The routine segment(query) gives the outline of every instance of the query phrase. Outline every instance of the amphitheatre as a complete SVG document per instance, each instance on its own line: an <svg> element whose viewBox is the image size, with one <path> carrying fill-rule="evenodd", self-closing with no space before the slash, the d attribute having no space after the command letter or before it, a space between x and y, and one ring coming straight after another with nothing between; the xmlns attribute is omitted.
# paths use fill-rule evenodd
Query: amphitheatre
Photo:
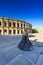
<svg viewBox="0 0 43 65"><path fill-rule="evenodd" d="M3 35L0 35L0 65L43 65L43 33L28 33L29 39L31 42L33 46L32 46L30 51L23 51L18 48L18 45L20 42L22 38L22 34L17 34L16 35L14 34L12 35L10 34L8 35L8 31L7 32L4 30L4 34ZM13 30L10 27L9 30ZM0 27L1 30L2 28ZM7 27L6 30L8 29ZM24 28L22 30L24 30ZM21 30L21 29L18 29ZM4 28L5 29L5 28ZM17 28L16 28L17 29ZM10 32L11 32L11 31Z"/></svg>

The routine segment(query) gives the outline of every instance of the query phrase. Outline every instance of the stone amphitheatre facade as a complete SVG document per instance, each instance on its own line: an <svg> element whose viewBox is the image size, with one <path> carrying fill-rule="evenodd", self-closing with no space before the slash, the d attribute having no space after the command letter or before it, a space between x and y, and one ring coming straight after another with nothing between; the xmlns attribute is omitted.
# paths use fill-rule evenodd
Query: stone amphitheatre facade
<svg viewBox="0 0 43 65"><path fill-rule="evenodd" d="M24 21L18 20L11 18L7 18L3 17L5 18L0 17L0 35L7 35L11 34L9 35L18 34L23 34L24 30L27 30L29 34L30 33L32 32L32 25L31 24Z"/></svg>

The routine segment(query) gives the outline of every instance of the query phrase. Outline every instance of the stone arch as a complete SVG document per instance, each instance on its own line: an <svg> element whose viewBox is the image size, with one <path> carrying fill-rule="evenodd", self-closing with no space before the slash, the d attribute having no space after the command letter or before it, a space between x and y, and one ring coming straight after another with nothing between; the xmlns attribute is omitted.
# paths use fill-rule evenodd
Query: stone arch
<svg viewBox="0 0 43 65"><path fill-rule="evenodd" d="M0 28L0 33L1 35L2 31Z"/></svg>
<svg viewBox="0 0 43 65"><path fill-rule="evenodd" d="M0 22L0 27L1 25L1 20Z"/></svg>
<svg viewBox="0 0 43 65"><path fill-rule="evenodd" d="M4 34L7 35L7 29L4 29Z"/></svg>
<svg viewBox="0 0 43 65"><path fill-rule="evenodd" d="M9 33L10 34L12 34L12 30L10 28Z"/></svg>
<svg viewBox="0 0 43 65"><path fill-rule="evenodd" d="M16 30L13 30L13 34L16 34Z"/></svg>
<svg viewBox="0 0 43 65"><path fill-rule="evenodd" d="M23 34L23 30L21 30L21 34Z"/></svg>

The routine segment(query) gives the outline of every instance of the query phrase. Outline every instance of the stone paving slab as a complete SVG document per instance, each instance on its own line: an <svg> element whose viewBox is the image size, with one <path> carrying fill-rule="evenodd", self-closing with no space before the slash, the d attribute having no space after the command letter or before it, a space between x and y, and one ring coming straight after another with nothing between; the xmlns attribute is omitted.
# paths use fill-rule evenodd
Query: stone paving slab
<svg viewBox="0 0 43 65"><path fill-rule="evenodd" d="M12 59L8 64L5 65L34 65L31 61L26 59L21 53L20 56L19 54L16 58Z"/></svg>
<svg viewBox="0 0 43 65"><path fill-rule="evenodd" d="M40 55L36 65L43 65L43 55Z"/></svg>
<svg viewBox="0 0 43 65"><path fill-rule="evenodd" d="M40 55L36 53L32 52L23 52L23 54L26 58L31 60L34 64L36 64L38 59Z"/></svg>
<svg viewBox="0 0 43 65"><path fill-rule="evenodd" d="M0 65L4 65L7 61L3 53L0 53Z"/></svg>

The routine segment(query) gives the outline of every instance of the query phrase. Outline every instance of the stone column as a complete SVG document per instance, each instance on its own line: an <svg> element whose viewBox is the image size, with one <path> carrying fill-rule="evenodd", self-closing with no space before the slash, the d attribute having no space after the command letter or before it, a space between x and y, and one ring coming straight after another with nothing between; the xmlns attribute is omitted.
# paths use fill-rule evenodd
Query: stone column
<svg viewBox="0 0 43 65"><path fill-rule="evenodd" d="M1 20L1 26L3 26L3 20Z"/></svg>
<svg viewBox="0 0 43 65"><path fill-rule="evenodd" d="M25 24L25 28L27 28L26 22Z"/></svg>
<svg viewBox="0 0 43 65"><path fill-rule="evenodd" d="M16 28L16 35L18 31Z"/></svg>
<svg viewBox="0 0 43 65"><path fill-rule="evenodd" d="M20 33L21 35L21 31L20 29Z"/></svg>
<svg viewBox="0 0 43 65"><path fill-rule="evenodd" d="M19 34L21 34L21 29L19 29Z"/></svg>
<svg viewBox="0 0 43 65"><path fill-rule="evenodd" d="M11 21L11 27L13 27L13 21Z"/></svg>
<svg viewBox="0 0 43 65"><path fill-rule="evenodd" d="M23 32L24 34L24 30L23 28Z"/></svg>
<svg viewBox="0 0 43 65"><path fill-rule="evenodd" d="M9 34L9 30L7 28L7 36Z"/></svg>
<svg viewBox="0 0 43 65"><path fill-rule="evenodd" d="M16 20L16 34L19 34L17 33L18 31L17 23L18 23Z"/></svg>
<svg viewBox="0 0 43 65"><path fill-rule="evenodd" d="M21 29L21 23L20 21L19 26Z"/></svg>
<svg viewBox="0 0 43 65"><path fill-rule="evenodd" d="M3 30L3 28L1 33L3 36L4 33L3 34L4 31Z"/></svg>
<svg viewBox="0 0 43 65"><path fill-rule="evenodd" d="M7 22L7 27L8 25L8 20Z"/></svg>
<svg viewBox="0 0 43 65"><path fill-rule="evenodd" d="M4 30L3 25L4 27L3 20L4 22L3 18L1 21L2 29L2 35L4 35Z"/></svg>
<svg viewBox="0 0 43 65"><path fill-rule="evenodd" d="M13 28L12 30L12 36L13 34Z"/></svg>
<svg viewBox="0 0 43 65"><path fill-rule="evenodd" d="M17 20L16 22L16 28L17 26Z"/></svg>

